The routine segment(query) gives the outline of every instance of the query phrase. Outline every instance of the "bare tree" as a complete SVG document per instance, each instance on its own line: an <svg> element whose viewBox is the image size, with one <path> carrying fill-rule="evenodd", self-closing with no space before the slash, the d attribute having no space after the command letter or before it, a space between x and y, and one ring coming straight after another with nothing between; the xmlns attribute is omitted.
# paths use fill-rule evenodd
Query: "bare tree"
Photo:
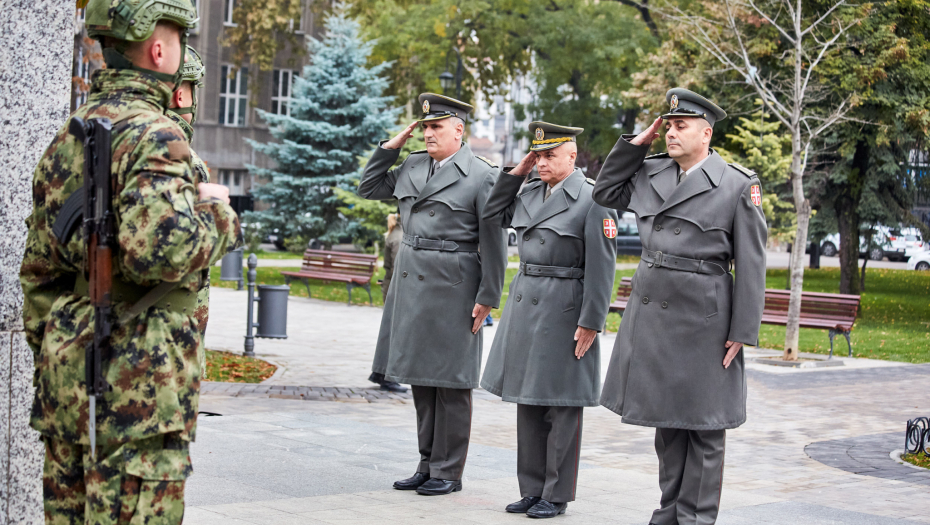
<svg viewBox="0 0 930 525"><path fill-rule="evenodd" d="M791 292L786 333L784 358L789 361L798 359L800 306L804 272L803 260L811 213L811 205L804 191L804 178L816 139L833 124L845 120L855 100L855 92L839 98L818 81L818 69L837 49L848 29L861 20L858 8L844 0L817 3L799 0L706 0L687 10L670 1L652 9L671 22L688 25L695 41L729 71L738 73L762 100L767 108L787 129L791 136L792 156L790 167L790 181L797 217L797 227L794 246L790 256L790 276ZM777 32L774 57L769 46L759 46L760 28L773 27Z"/></svg>

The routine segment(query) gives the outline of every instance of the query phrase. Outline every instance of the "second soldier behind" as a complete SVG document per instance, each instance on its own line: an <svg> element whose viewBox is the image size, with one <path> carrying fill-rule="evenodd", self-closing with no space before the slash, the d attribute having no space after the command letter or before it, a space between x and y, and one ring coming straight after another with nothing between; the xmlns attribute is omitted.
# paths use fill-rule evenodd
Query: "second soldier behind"
<svg viewBox="0 0 930 525"><path fill-rule="evenodd" d="M600 358L597 334L605 324L615 274L616 256L616 211L599 206L592 198L593 182L574 166L577 155L576 137L583 129L532 121L529 131L535 134L530 153L514 168L503 169L485 207L485 217L496 219L501 227L512 226L518 233L520 270L510 285L509 296L480 385L507 402L517 402L518 477L522 499L506 507L506 511L546 519L563 513L575 496L584 406L597 406L600 392ZM541 179L526 180L535 164Z"/></svg>

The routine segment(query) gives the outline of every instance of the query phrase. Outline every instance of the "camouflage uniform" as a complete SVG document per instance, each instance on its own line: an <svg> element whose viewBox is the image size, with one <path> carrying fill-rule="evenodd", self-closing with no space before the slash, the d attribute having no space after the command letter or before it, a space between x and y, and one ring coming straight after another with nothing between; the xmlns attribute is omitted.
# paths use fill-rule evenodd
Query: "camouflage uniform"
<svg viewBox="0 0 930 525"><path fill-rule="evenodd" d="M191 89L193 104L190 108L169 109L166 114L174 122L184 131L189 144L191 145L194 131L192 125L196 118L196 90L202 86L202 79L205 69L200 55L192 48L188 46L187 61L182 69L182 81L191 83ZM206 359L204 337L209 315L209 287L210 283L209 268L205 268L203 277L202 286L197 295L197 304L194 314L201 336L200 344L198 346L198 360L202 373L202 378L206 379ZM196 185L202 182L210 183L210 175L207 166L191 147L190 151L192 167ZM191 124L186 121L181 115L188 113L192 114ZM230 248L234 248L238 245L230 245Z"/></svg>
<svg viewBox="0 0 930 525"><path fill-rule="evenodd" d="M201 334L193 314L163 305L153 306L127 323L114 326L104 373L113 390L105 394L97 409L98 458L95 463L89 455L88 404L85 382L85 347L92 341L93 311L87 296L75 287L86 269L83 237L76 233L63 243L51 231L66 198L83 185L84 150L63 125L38 164L33 181L34 209L27 220L28 238L21 272L27 340L34 353L36 390L31 422L46 444L44 481L46 521L55 523L181 523L184 481L192 470L187 445L195 437L201 371L196 356ZM164 281L178 282L178 290L196 293L202 288L203 273L239 239L239 220L228 204L214 199L198 201L187 136L165 113L172 90L149 74L124 68L96 71L88 102L74 113L83 119L106 117L113 121L112 144L113 203L118 245L113 261L114 282L143 291ZM124 314L131 302L114 302L114 317Z"/></svg>

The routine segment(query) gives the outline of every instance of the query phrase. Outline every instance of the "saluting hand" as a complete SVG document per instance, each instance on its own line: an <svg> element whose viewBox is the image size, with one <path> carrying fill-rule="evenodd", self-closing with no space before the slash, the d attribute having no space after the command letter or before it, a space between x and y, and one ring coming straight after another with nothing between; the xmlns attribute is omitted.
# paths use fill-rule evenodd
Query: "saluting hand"
<svg viewBox="0 0 930 525"><path fill-rule="evenodd" d="M630 141L630 144L635 145L651 145L653 141L659 137L659 131L664 120L660 117L655 120L649 127Z"/></svg>
<svg viewBox="0 0 930 525"><path fill-rule="evenodd" d="M218 199L228 204L230 203L229 191L228 187L220 184L202 182L197 185L198 190L199 200L203 201L212 198Z"/></svg>
<svg viewBox="0 0 930 525"><path fill-rule="evenodd" d="M723 363L724 368L728 368L733 360L737 355L743 346L743 343L736 342L732 341L727 341L725 346L727 350Z"/></svg>
<svg viewBox="0 0 930 525"><path fill-rule="evenodd" d="M383 149L398 149L403 147L407 140L411 137L419 122L415 121L409 125L399 134L382 145Z"/></svg>
<svg viewBox="0 0 930 525"><path fill-rule="evenodd" d="M525 177L530 174L538 159L538 155L534 152L530 152L520 161L521 162L508 173L511 175L521 177Z"/></svg>
<svg viewBox="0 0 930 525"><path fill-rule="evenodd" d="M482 326L486 318L491 311L492 307L488 305L483 305L476 303L473 309L472 317L474 318L473 324L472 333L476 334Z"/></svg>
<svg viewBox="0 0 930 525"><path fill-rule="evenodd" d="M578 326L574 335L574 339L576 342L575 355L577 359L581 359L590 348L596 336L597 332L598 331Z"/></svg>

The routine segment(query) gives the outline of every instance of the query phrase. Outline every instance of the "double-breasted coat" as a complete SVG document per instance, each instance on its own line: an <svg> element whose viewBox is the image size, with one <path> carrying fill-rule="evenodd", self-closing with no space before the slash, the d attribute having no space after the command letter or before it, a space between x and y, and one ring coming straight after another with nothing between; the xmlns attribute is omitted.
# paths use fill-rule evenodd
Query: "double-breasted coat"
<svg viewBox="0 0 930 525"><path fill-rule="evenodd" d="M746 384L742 351L726 370L722 365L727 340L756 346L764 302L766 223L761 207L761 188L758 178L747 169L728 164L713 150L700 168L678 184L679 165L666 154L645 158L649 146L634 146L621 137L606 160L594 188L594 200L605 206L635 213L645 253L634 276L631 296L622 320L602 392L601 404L622 416L624 422L645 426L702 430L735 428L746 421ZM735 261L735 277L729 269L731 261ZM705 262L697 263L674 259L676 257Z"/></svg>
<svg viewBox="0 0 930 525"><path fill-rule="evenodd" d="M563 181L562 189L543 201L547 185L539 179L530 181L521 189L524 178L502 173L488 201L484 216L497 218L500 226L511 226L518 232L518 246L522 268L510 284L508 299L489 356L481 383L482 387L506 401L524 404L552 406L597 406L600 389L600 359L598 338L580 360L575 357L574 333L579 326L600 331L605 324L616 270L616 212L595 203L592 197L593 186L580 170L576 170ZM573 277L544 276L536 266L576 269Z"/></svg>
<svg viewBox="0 0 930 525"><path fill-rule="evenodd" d="M417 238L421 241L452 241L463 246L458 252L417 248L403 242L395 259L393 276L386 300L372 371L385 374L387 379L414 385L466 389L478 387L483 344L482 331L472 334L474 304L499 306L506 263L506 245L499 221L482 219L486 201L498 175L498 169L475 155L465 143L461 149L428 179L431 157L424 151L410 154L397 169L390 169L399 157L399 150L377 149L366 166L358 190L360 197L377 200L397 199L405 238Z"/></svg>

